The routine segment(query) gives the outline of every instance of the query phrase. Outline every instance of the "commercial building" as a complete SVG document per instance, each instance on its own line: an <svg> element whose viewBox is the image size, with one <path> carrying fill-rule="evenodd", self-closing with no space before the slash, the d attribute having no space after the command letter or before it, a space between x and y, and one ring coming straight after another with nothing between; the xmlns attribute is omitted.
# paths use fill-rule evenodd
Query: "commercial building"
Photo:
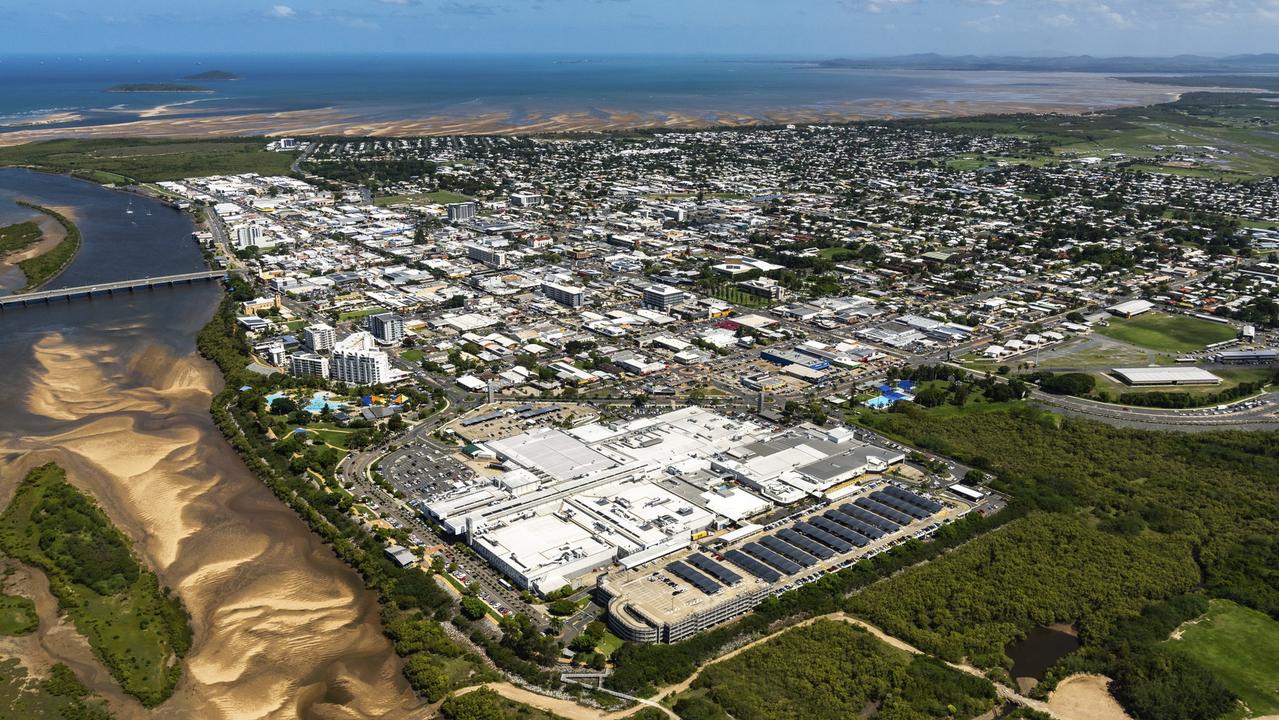
<svg viewBox="0 0 1279 720"><path fill-rule="evenodd" d="M495 242L489 243L467 243L465 246L468 258L472 259L494 268L506 267L509 263L504 240L499 243Z"/></svg>
<svg viewBox="0 0 1279 720"><path fill-rule="evenodd" d="M454 222L470 220L477 216L477 204L474 202L447 203L446 209L448 220Z"/></svg>
<svg viewBox="0 0 1279 720"><path fill-rule="evenodd" d="M309 325L303 329L303 345L314 352L327 352L332 350L336 342L336 332L334 328L324 323Z"/></svg>
<svg viewBox="0 0 1279 720"><path fill-rule="evenodd" d="M585 291L583 287L561 283L545 281L541 285L542 292L546 297L570 308L581 307L584 303Z"/></svg>
<svg viewBox="0 0 1279 720"><path fill-rule="evenodd" d="M1279 362L1279 350L1273 349L1263 349L1259 350L1231 351L1220 352L1212 356L1213 362L1224 364L1273 364Z"/></svg>
<svg viewBox="0 0 1279 720"><path fill-rule="evenodd" d="M296 353L290 356L289 373L295 376L328 377L329 373L329 358L315 353Z"/></svg>
<svg viewBox="0 0 1279 720"><path fill-rule="evenodd" d="M1111 306L1106 310L1114 315L1127 318L1136 316L1152 310L1156 306L1152 303L1145 300L1131 300Z"/></svg>
<svg viewBox="0 0 1279 720"><path fill-rule="evenodd" d="M483 442L504 472L482 487L463 487L427 500L424 510L449 532L460 535L517 585L542 594L583 580L589 573L611 567L632 568L687 549L698 537L760 513L777 504L787 504L900 462L904 454L858 440L850 429L825 430L807 424L778 435L764 426L723 416L699 407L687 407L660 415L611 424L590 423L568 430L542 426L513 436Z"/></svg>
<svg viewBox="0 0 1279 720"><path fill-rule="evenodd" d="M357 332L343 339L334 346L330 366L330 373L333 380L362 385L370 385L388 382L391 376L390 360L386 353L376 348L376 342L369 332Z"/></svg>
<svg viewBox="0 0 1279 720"><path fill-rule="evenodd" d="M385 344L392 344L399 343L404 337L404 320L394 313L380 313L369 316L367 322L368 330L378 342Z"/></svg>
<svg viewBox="0 0 1279 720"><path fill-rule="evenodd" d="M1140 368L1116 368L1111 372L1126 384L1134 386L1185 385L1213 385L1222 383L1221 378L1203 369L1194 367L1142 367Z"/></svg>
<svg viewBox="0 0 1279 720"><path fill-rule="evenodd" d="M528 207L541 205L543 200L542 195L536 193L522 192L514 193L509 196L509 204L513 207Z"/></svg>
<svg viewBox="0 0 1279 720"><path fill-rule="evenodd" d="M236 244L237 248L255 247L259 245L262 237L261 228L255 223L246 223L235 227Z"/></svg>
<svg viewBox="0 0 1279 720"><path fill-rule="evenodd" d="M644 288L642 298L643 306L657 310L666 310L685 301L686 293L673 287L658 284Z"/></svg>
<svg viewBox="0 0 1279 720"><path fill-rule="evenodd" d="M836 500L827 498L795 518L765 526L746 524L739 529L701 542L696 548L663 558L659 563L612 571L596 579L596 599L607 608L606 623L615 634L629 641L674 643L745 613L768 598L885 549L904 538L928 535L950 516L961 516L971 509L973 501L953 494L943 502L897 485L878 483Z"/></svg>

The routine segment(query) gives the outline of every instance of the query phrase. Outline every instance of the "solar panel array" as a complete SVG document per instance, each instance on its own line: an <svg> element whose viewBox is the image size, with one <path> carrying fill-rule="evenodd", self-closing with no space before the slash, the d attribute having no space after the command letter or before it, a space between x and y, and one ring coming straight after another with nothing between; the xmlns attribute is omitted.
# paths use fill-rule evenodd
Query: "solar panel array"
<svg viewBox="0 0 1279 720"><path fill-rule="evenodd" d="M794 525L795 530L841 553L848 552L855 548L852 542L829 532L809 522L801 521Z"/></svg>
<svg viewBox="0 0 1279 720"><path fill-rule="evenodd" d="M695 553L686 558L688 563L712 576L724 585L733 585L741 581L741 576L702 554Z"/></svg>
<svg viewBox="0 0 1279 720"><path fill-rule="evenodd" d="M867 497L860 497L854 502L857 506L883 517L896 523L901 526L908 525L913 519L908 515Z"/></svg>
<svg viewBox="0 0 1279 720"><path fill-rule="evenodd" d="M827 560L833 557L834 553L831 549L800 533L790 528L784 528L777 533L777 537L821 560Z"/></svg>
<svg viewBox="0 0 1279 720"><path fill-rule="evenodd" d="M843 539L857 547L863 547L870 542L871 536L853 529L830 518L830 513L810 519L811 524L831 534ZM870 530L878 531L865 525Z"/></svg>
<svg viewBox="0 0 1279 720"><path fill-rule="evenodd" d="M710 578L679 561L675 561L667 565L666 569L673 574L690 583L707 595L713 594L721 590L721 585Z"/></svg>
<svg viewBox="0 0 1279 720"><path fill-rule="evenodd" d="M738 550L734 549L724 552L725 559L753 575L770 583L778 581L782 576L775 570L752 557Z"/></svg>
<svg viewBox="0 0 1279 720"><path fill-rule="evenodd" d="M783 573L789 575L795 574L801 571L802 567L798 564L755 542L744 544L742 549L756 558L772 566Z"/></svg>
<svg viewBox="0 0 1279 720"><path fill-rule="evenodd" d="M891 532L895 531L899 528L898 524L886 519L858 506L849 504L844 504L840 506L839 511L850 517L872 526L883 532Z"/></svg>
<svg viewBox="0 0 1279 720"><path fill-rule="evenodd" d="M873 500L906 514L916 519L923 519L929 517L931 513L914 504L892 496L882 491L878 491L870 495Z"/></svg>
<svg viewBox="0 0 1279 720"><path fill-rule="evenodd" d="M766 536L760 539L759 543L769 549L804 567L810 567L817 564L818 560L817 558L773 536Z"/></svg>
<svg viewBox="0 0 1279 720"><path fill-rule="evenodd" d="M895 486L889 485L882 491L892 496L920 507L932 513L937 513L943 509L943 505L934 500L903 489Z"/></svg>

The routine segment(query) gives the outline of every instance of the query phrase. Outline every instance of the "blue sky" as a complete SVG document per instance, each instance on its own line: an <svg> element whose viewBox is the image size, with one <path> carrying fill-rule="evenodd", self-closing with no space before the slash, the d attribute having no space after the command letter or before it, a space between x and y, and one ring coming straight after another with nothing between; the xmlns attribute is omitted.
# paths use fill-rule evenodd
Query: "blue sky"
<svg viewBox="0 0 1279 720"><path fill-rule="evenodd" d="M4 53L414 52L680 53L816 57L884 55L914 53L1154 55L1279 52L1279 0L113 0L5 0L0 6L0 26L6 27Z"/></svg>

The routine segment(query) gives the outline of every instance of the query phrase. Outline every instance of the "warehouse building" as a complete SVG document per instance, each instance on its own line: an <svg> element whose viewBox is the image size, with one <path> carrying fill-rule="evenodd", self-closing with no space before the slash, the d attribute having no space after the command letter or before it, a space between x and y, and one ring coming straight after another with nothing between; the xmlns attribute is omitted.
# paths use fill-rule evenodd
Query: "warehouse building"
<svg viewBox="0 0 1279 720"><path fill-rule="evenodd" d="M1140 368L1115 368L1111 373L1130 386L1172 386L1195 385L1213 385L1222 383L1221 378L1203 369L1194 367L1144 367Z"/></svg>

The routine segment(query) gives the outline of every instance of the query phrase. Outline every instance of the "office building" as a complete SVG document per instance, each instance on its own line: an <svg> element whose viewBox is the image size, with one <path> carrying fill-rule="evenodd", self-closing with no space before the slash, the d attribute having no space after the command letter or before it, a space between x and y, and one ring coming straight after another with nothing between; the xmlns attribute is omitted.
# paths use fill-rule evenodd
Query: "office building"
<svg viewBox="0 0 1279 720"><path fill-rule="evenodd" d="M477 204L474 202L462 202L458 203L451 203L446 205L448 220L454 222L458 222L472 219L477 216Z"/></svg>
<svg viewBox="0 0 1279 720"><path fill-rule="evenodd" d="M320 323L305 327L303 331L303 345L313 352L327 352L332 350L336 341L335 329L327 324Z"/></svg>
<svg viewBox="0 0 1279 720"><path fill-rule="evenodd" d="M544 281L541 286L542 292L546 297L570 308L576 308L584 305L585 291L582 287L560 283Z"/></svg>
<svg viewBox="0 0 1279 720"><path fill-rule="evenodd" d="M383 344L394 344L400 342L404 336L404 324L403 319L393 313L380 313L368 317L367 324L368 329L377 341Z"/></svg>
<svg viewBox="0 0 1279 720"><path fill-rule="evenodd" d="M673 287L658 284L647 287L643 290L642 304L647 307L659 310L666 310L683 302L686 298L686 293Z"/></svg>
<svg viewBox="0 0 1279 720"><path fill-rule="evenodd" d="M290 356L289 373L295 376L318 377L327 377L329 373L329 359L316 353L297 353Z"/></svg>
<svg viewBox="0 0 1279 720"><path fill-rule="evenodd" d="M524 192L511 194L509 197L509 204L513 207L529 207L542 204L542 197L540 194Z"/></svg>
<svg viewBox="0 0 1279 720"><path fill-rule="evenodd" d="M236 227L235 231L236 239L236 247L241 248L254 247L259 245L262 237L261 228L255 223L246 223Z"/></svg>
<svg viewBox="0 0 1279 720"><path fill-rule="evenodd" d="M334 380L361 385L372 385L386 382L390 379L391 371L388 354L376 348L376 341L369 332L357 332L341 340L334 346L330 366L330 376Z"/></svg>
<svg viewBox="0 0 1279 720"><path fill-rule="evenodd" d="M505 267L508 263L507 252L493 244L469 243L465 245L468 258L482 263L490 267L497 268Z"/></svg>

